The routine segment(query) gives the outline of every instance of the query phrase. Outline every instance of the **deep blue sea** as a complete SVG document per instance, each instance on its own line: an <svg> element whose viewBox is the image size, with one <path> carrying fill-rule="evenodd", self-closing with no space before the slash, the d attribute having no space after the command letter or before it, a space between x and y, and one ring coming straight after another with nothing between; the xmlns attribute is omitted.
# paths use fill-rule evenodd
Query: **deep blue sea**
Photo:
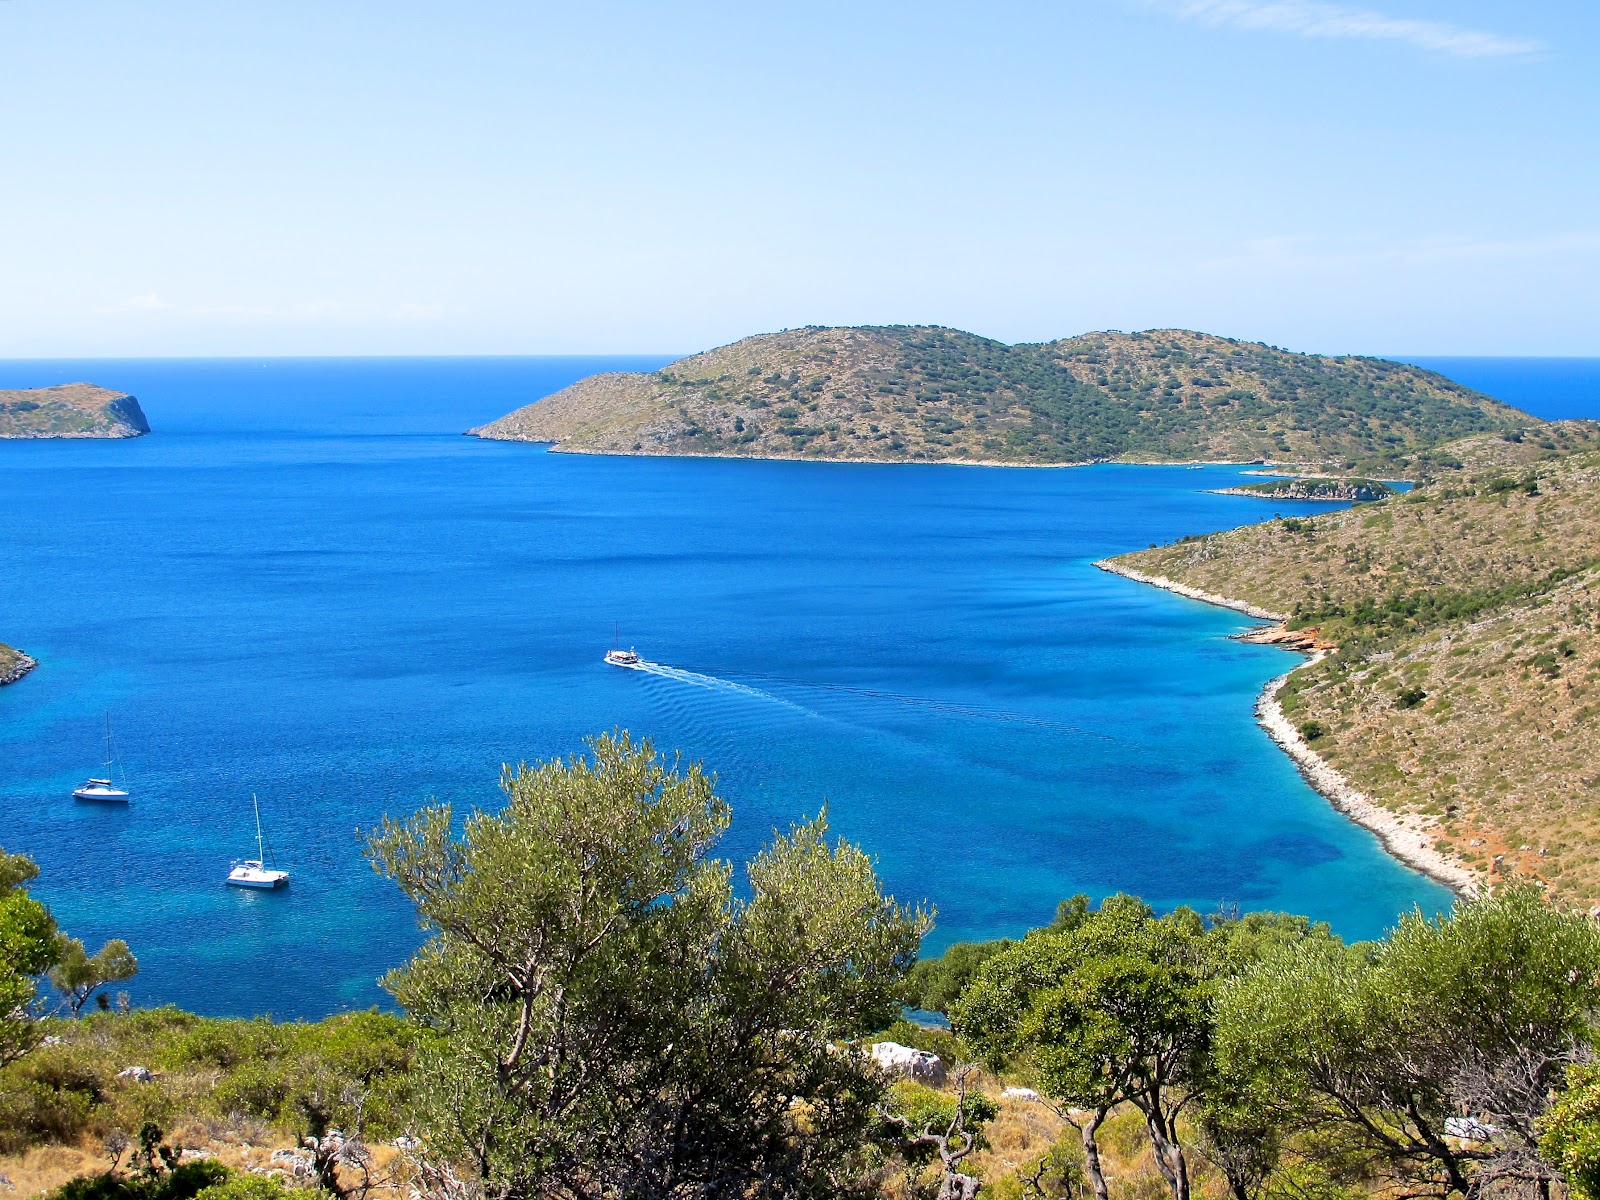
<svg viewBox="0 0 1600 1200"><path fill-rule="evenodd" d="M1573 357L1518 358L1514 357L1423 357L1408 357L1403 360L1436 371L1464 384L1545 419L1600 418L1600 359Z"/></svg>
<svg viewBox="0 0 1600 1200"><path fill-rule="evenodd" d="M141 960L136 1003L175 1002L207 1013L309 1016L383 1001L375 978L408 955L419 936L404 899L362 863L356 831L434 799L494 807L501 764L577 752L583 735L620 726L708 764L736 813L724 853L742 861L778 828L827 806L837 832L870 848L895 895L938 905L934 950L953 940L1022 933L1073 892L1134 891L1158 906L1235 904L1312 913L1351 938L1376 935L1412 904L1436 911L1449 895L1401 866L1309 790L1251 719L1253 698L1294 656L1229 640L1246 619L1095 571L1092 559L1179 536L1317 508L1208 494L1241 478L1233 467L1040 470L585 457L460 437L459 432L588 373L665 361L593 358L0 362L0 388L87 379L139 395L156 433L133 441L0 442L0 638L36 654L43 666L0 694L0 843L41 863L37 890L68 930L90 942L124 936ZM292 886L279 894L241 893L221 885L231 860L253 851L252 792ZM72 802L69 791L99 765L108 711L135 797L125 809ZM615 628L659 669L633 673L601 664Z"/></svg>

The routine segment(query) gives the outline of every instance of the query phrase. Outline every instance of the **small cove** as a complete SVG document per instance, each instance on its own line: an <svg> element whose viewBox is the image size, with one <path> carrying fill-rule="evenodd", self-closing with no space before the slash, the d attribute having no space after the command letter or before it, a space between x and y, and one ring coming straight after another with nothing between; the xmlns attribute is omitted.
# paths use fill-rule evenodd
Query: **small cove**
<svg viewBox="0 0 1600 1200"><path fill-rule="evenodd" d="M1135 891L1157 906L1230 904L1308 912L1350 937L1374 936L1412 904L1441 909L1449 893L1396 863L1306 786L1250 715L1261 684L1296 661L1284 650L1229 641L1247 619L1093 570L1093 559L1175 537L1328 506L1216 496L1207 490L1247 481L1237 467L1098 467L1058 470L584 457L459 437L457 432L591 370L639 367L642 359L4 364L3 387L82 377L138 393L158 433L131 443L0 443L1 635L44 663L25 683L0 691L0 845L32 854L44 868L37 892L77 937L125 936L141 959L137 1003L175 1002L208 1013L308 1016L382 1001L374 978L406 955L419 937L402 899L360 861L356 830L436 797L462 807L496 804L499 764L575 752L583 735L620 725L716 769L736 817L722 852L736 860L826 801L837 833L865 844L900 899L930 899L941 911L931 945L1023 932L1072 892ZM136 797L126 812L73 804L67 793L99 759L102 713L111 711ZM229 861L250 851L252 791L293 884L287 894L241 895L221 886ZM629 673L599 663L616 627L660 670Z"/></svg>

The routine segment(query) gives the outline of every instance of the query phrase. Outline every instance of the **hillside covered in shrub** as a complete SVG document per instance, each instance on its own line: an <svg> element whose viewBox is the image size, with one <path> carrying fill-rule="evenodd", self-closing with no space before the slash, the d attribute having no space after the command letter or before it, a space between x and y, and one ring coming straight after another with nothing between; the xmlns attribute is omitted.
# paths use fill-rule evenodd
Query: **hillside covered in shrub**
<svg viewBox="0 0 1600 1200"><path fill-rule="evenodd" d="M560 450L597 453L719 455L901 461L982 461L1043 464L1113 460L1218 461L1285 460L1393 473L1408 471L1421 451L1475 432L1516 430L1542 424L1528 415L1422 368L1372 358L1319 356L1182 330L1089 334L1042 344L1009 345L942 327L804 328L760 335L674 362L657 372L598 374L470 432L485 438L554 442Z"/></svg>
<svg viewBox="0 0 1600 1200"><path fill-rule="evenodd" d="M1576 424L1539 439L1476 438L1441 453L1458 464L1409 494L1314 517L1281 519L1121 556L1112 563L1285 615L1291 628L1314 630L1339 651L1292 673L1279 698L1315 751L1368 796L1431 827L1436 843L1488 878L1520 873L1543 881L1562 903L1600 902L1600 770L1591 754L1600 714L1600 458L1593 425Z"/></svg>

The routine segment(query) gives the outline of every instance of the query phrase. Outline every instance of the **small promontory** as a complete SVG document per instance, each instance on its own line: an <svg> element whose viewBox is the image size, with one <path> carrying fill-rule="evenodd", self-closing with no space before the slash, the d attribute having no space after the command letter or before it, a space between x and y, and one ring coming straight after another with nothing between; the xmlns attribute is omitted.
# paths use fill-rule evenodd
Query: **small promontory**
<svg viewBox="0 0 1600 1200"><path fill-rule="evenodd" d="M130 438L149 433L150 428L136 397L87 383L73 383L46 388L0 390L0 438Z"/></svg>
<svg viewBox="0 0 1600 1200"><path fill-rule="evenodd" d="M1397 473L1429 447L1476 433L1502 433L1542 426L1541 421L1428 370L1376 358L1318 356L1184 330L1092 333L1047 343L1010 345L940 326L804 328L760 335L674 362L657 372L598 374L470 432L484 438L552 442L561 451L613 454L1058 464L1104 461L1281 461Z"/></svg>
<svg viewBox="0 0 1600 1200"><path fill-rule="evenodd" d="M1251 483L1229 488L1217 489L1218 494L1238 495L1268 499L1284 499L1306 501L1371 502L1396 493L1397 489L1382 481L1357 478L1305 478L1297 477L1268 482Z"/></svg>
<svg viewBox="0 0 1600 1200"><path fill-rule="evenodd" d="M0 642L0 686L13 683L20 679L38 664L33 657Z"/></svg>

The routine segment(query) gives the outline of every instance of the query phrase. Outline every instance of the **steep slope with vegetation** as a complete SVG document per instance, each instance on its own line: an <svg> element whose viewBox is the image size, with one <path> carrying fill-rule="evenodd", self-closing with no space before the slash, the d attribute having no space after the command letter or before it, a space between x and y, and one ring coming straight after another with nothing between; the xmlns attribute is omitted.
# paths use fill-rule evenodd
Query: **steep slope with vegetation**
<svg viewBox="0 0 1600 1200"><path fill-rule="evenodd" d="M136 397L85 383L75 383L39 389L0 390L0 438L22 439L45 438L127 438L149 433L150 429Z"/></svg>
<svg viewBox="0 0 1600 1200"><path fill-rule="evenodd" d="M1279 695L1283 708L1315 752L1366 795L1431 829L1436 847L1490 878L1518 872L1543 880L1560 901L1590 905L1600 898L1600 770L1591 753L1600 711L1600 451L1561 452L1535 443L1480 438L1446 449L1463 465L1408 495L1316 517L1277 520L1124 556L1109 564L1287 615L1290 629L1314 630L1339 651L1292 674ZM1549 441L1569 446L1593 441L1594 427L1576 424Z"/></svg>
<svg viewBox="0 0 1600 1200"><path fill-rule="evenodd" d="M1431 372L1384 360L1309 355L1187 331L1091 334L1045 344L1012 346L940 327L805 328L757 336L680 360L657 372L596 375L471 432L486 438L556 442L558 449L592 453L722 455L840 459L1070 463L1107 460L1288 460L1399 473L1415 467L1421 451L1474 432L1533 428L1542 422Z"/></svg>

